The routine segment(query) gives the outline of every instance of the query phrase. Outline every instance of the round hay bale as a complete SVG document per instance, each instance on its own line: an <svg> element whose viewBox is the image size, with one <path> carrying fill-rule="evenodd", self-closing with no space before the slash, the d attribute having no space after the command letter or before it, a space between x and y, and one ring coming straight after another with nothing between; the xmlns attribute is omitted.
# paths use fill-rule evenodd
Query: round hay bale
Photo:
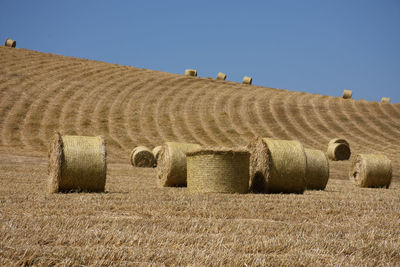
<svg viewBox="0 0 400 267"><path fill-rule="evenodd" d="M344 98L342 99L351 99L352 97L352 91L350 90L344 90L343 93L342 97Z"/></svg>
<svg viewBox="0 0 400 267"><path fill-rule="evenodd" d="M328 146L327 154L329 159L334 161L345 160L349 160L349 159L351 155L350 147L347 145L343 143L335 143Z"/></svg>
<svg viewBox="0 0 400 267"><path fill-rule="evenodd" d="M196 77L197 75L197 70L191 69L186 69L185 71L185 75L187 76L191 76Z"/></svg>
<svg viewBox="0 0 400 267"><path fill-rule="evenodd" d="M157 163L159 156L159 154L161 150L162 146L155 146L157 147L153 148L152 152Z"/></svg>
<svg viewBox="0 0 400 267"><path fill-rule="evenodd" d="M101 137L79 136L62 136L58 133L56 133L52 142L49 155L49 189L50 193L75 191L98 192L104 192L106 180L106 172L107 168L106 161L106 141Z"/></svg>
<svg viewBox="0 0 400 267"><path fill-rule="evenodd" d="M187 177L186 152L190 150L200 149L202 147L197 144L184 143L172 142L166 142L162 147L159 153L158 165L157 172L157 178L159 186L164 187L186 186L187 182Z"/></svg>
<svg viewBox="0 0 400 267"><path fill-rule="evenodd" d="M392 178L392 167L391 162L385 155L379 154L358 154L353 160L350 168L349 177L355 185L362 187L375 188L379 188L384 187L389 188Z"/></svg>
<svg viewBox="0 0 400 267"><path fill-rule="evenodd" d="M221 72L220 71L217 75L217 78L215 79L220 80L226 80L227 75Z"/></svg>
<svg viewBox="0 0 400 267"><path fill-rule="evenodd" d="M381 99L381 103L390 103L390 98L388 97L382 97Z"/></svg>
<svg viewBox="0 0 400 267"><path fill-rule="evenodd" d="M339 143L346 144L349 148L350 146L347 140L346 140L342 138L333 138L335 139L331 139L328 144L328 147L334 144Z"/></svg>
<svg viewBox="0 0 400 267"><path fill-rule="evenodd" d="M309 149L305 149L305 154L307 163L306 168L306 173L305 177L306 189L313 190L324 190L328 182L329 176L329 163L328 159L326 155L323 151L319 150Z"/></svg>
<svg viewBox="0 0 400 267"><path fill-rule="evenodd" d="M252 83L252 78L247 76L244 76L242 82L242 84L246 84L251 85Z"/></svg>
<svg viewBox="0 0 400 267"><path fill-rule="evenodd" d="M305 189L306 159L303 146L300 142L293 140L276 140L268 138L256 137L248 144L247 148L251 154L250 159L250 189L252 192L269 193L303 193Z"/></svg>
<svg viewBox="0 0 400 267"><path fill-rule="evenodd" d="M138 146L133 149L130 156L130 161L133 167L139 167L150 168L155 166L156 162L155 158L152 151L146 147L144 146Z"/></svg>
<svg viewBox="0 0 400 267"><path fill-rule="evenodd" d="M16 41L9 38L7 40L6 38L5 45L5 46L10 47L11 47L15 48L16 46Z"/></svg>
<svg viewBox="0 0 400 267"><path fill-rule="evenodd" d="M234 150L220 149L216 150L212 149L201 149L197 150L186 152L187 160L187 186L189 191L194 192L236 193L247 193L249 185L249 159L250 155L248 151L242 150Z"/></svg>

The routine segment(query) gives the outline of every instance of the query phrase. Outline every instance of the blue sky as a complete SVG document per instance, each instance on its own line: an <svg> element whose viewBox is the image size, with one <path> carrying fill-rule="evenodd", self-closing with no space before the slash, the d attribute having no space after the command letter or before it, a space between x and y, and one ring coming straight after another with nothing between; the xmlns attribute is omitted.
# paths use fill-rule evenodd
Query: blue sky
<svg viewBox="0 0 400 267"><path fill-rule="evenodd" d="M228 80L240 82L244 74L253 77L253 84L258 85L327 95L340 96L344 88L353 90L353 98L380 101L382 96L391 97L392 103L400 101L400 0L317 0L235 1L76 1L36 1L0 0L0 38L2 42L9 37L17 41L17 47L52 53L175 73L183 73L186 68L195 68L201 77L215 77L219 71L226 73Z"/></svg>

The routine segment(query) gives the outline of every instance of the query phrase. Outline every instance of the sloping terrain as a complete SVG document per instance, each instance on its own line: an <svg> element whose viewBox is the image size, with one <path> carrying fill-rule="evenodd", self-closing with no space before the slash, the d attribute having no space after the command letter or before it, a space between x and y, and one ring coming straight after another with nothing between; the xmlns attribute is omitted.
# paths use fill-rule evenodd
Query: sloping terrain
<svg viewBox="0 0 400 267"><path fill-rule="evenodd" d="M136 264L213 264L220 265L313 264L400 264L400 184L400 104L383 104L375 102L359 101L241 84L207 78L198 78L43 53L22 49L0 48L0 214L1 226L0 263L5 264ZM331 179L325 192L307 192L303 195L190 195L183 189L156 189L154 169L143 170L131 167L128 159L131 149L138 145L153 147L167 141L180 141L198 143L205 146L244 147L253 136L266 136L282 139L298 139L306 147L325 150L330 138L343 137L349 141L353 153L383 153L392 159L394 182L389 190L356 189L347 180L349 161L331 163ZM55 130L65 134L88 135L102 135L106 138L109 166L106 194L77 194L45 195L47 147Z"/></svg>

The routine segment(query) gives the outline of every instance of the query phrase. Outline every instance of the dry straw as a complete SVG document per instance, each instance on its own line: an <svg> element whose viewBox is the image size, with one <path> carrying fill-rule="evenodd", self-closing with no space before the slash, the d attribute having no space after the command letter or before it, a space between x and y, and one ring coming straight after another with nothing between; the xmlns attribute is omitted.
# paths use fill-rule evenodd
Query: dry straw
<svg viewBox="0 0 400 267"><path fill-rule="evenodd" d="M105 140L101 137L75 136L62 136L58 133L56 133L50 148L49 159L49 189L50 193L75 191L104 192L106 180L106 145Z"/></svg>
<svg viewBox="0 0 400 267"><path fill-rule="evenodd" d="M329 159L334 161L343 160L347 160L349 159L351 155L351 151L349 146L347 142L345 143L341 142L337 142L335 143L329 143L327 151L327 154ZM343 139L338 139L341 140Z"/></svg>
<svg viewBox="0 0 400 267"><path fill-rule="evenodd" d="M352 91L350 90L344 90L343 93L342 97L344 98L342 99L351 99L352 97Z"/></svg>
<svg viewBox="0 0 400 267"><path fill-rule="evenodd" d="M159 154L157 176L158 184L163 187L182 186L186 186L187 182L187 177L186 152L190 150L200 149L202 147L197 144L184 143L172 142L166 142L162 147Z"/></svg>
<svg viewBox="0 0 400 267"><path fill-rule="evenodd" d="M347 140L346 140L342 138L333 138L335 139L331 139L328 144L328 147L334 144L339 143L346 144L349 148L350 146Z"/></svg>
<svg viewBox="0 0 400 267"><path fill-rule="evenodd" d="M197 70L191 69L186 69L185 71L185 75L188 76L192 76L196 77L197 75Z"/></svg>
<svg viewBox="0 0 400 267"><path fill-rule="evenodd" d="M16 41L9 38L7 40L6 38L5 45L5 46L10 47L11 47L15 48L16 46Z"/></svg>
<svg viewBox="0 0 400 267"><path fill-rule="evenodd" d="M388 97L382 97L381 99L381 103L390 103L390 98Z"/></svg>
<svg viewBox="0 0 400 267"><path fill-rule="evenodd" d="M250 155L248 151L243 150L211 149L201 149L187 152L187 186L189 191L194 192L205 192L228 193L247 193L249 186L249 159Z"/></svg>
<svg viewBox="0 0 400 267"><path fill-rule="evenodd" d="M293 140L276 140L268 138L256 137L248 144L247 148L251 154L250 159L250 190L254 192L285 193L302 193L305 189L306 158L303 146L300 142Z"/></svg>
<svg viewBox="0 0 400 267"><path fill-rule="evenodd" d="M242 84L246 84L251 85L252 83L252 78L247 76L244 76L242 82Z"/></svg>
<svg viewBox="0 0 400 267"><path fill-rule="evenodd" d="M217 75L217 78L215 79L220 80L226 80L227 75L221 72L220 71Z"/></svg>
<svg viewBox="0 0 400 267"><path fill-rule="evenodd" d="M384 187L389 188L392 178L392 169L391 162L385 155L379 154L358 154L353 160L350 168L349 177L355 184L361 187L376 188Z"/></svg>
<svg viewBox="0 0 400 267"><path fill-rule="evenodd" d="M133 149L130 156L130 161L133 167L142 167L146 168L154 167L156 163L156 161L152 151L148 148L144 146L138 146Z"/></svg>
<svg viewBox="0 0 400 267"><path fill-rule="evenodd" d="M326 155L323 151L319 150L309 149L305 149L305 152L307 163L305 180L306 184L306 188L312 190L324 190L328 182L329 176L329 163L328 159Z"/></svg>
<svg viewBox="0 0 400 267"><path fill-rule="evenodd" d="M153 148L152 152L157 163L159 156L159 154L161 150L162 146L155 146L157 147Z"/></svg>

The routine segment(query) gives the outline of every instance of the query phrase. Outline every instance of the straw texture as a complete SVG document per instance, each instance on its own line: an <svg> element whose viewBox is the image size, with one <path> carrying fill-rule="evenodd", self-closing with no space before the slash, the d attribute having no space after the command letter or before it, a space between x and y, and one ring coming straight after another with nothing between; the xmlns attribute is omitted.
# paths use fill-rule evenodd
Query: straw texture
<svg viewBox="0 0 400 267"><path fill-rule="evenodd" d="M156 165L156 161L152 151L148 148L144 146L138 146L133 149L130 156L130 161L133 167L140 167L149 168L153 167Z"/></svg>
<svg viewBox="0 0 400 267"><path fill-rule="evenodd" d="M251 85L252 83L252 78L247 76L244 76L242 82L242 84L246 84Z"/></svg>
<svg viewBox="0 0 400 267"><path fill-rule="evenodd" d="M157 178L159 186L164 187L183 186L187 186L187 171L186 152L190 150L201 149L201 146L197 144L184 143L172 142L166 142L162 147L159 155L157 173Z"/></svg>
<svg viewBox="0 0 400 267"><path fill-rule="evenodd" d="M333 138L335 139L331 139L328 144L328 147L332 145L337 143L341 143L346 144L349 148L350 146L347 140L346 140L342 138Z"/></svg>
<svg viewBox="0 0 400 267"><path fill-rule="evenodd" d="M384 187L389 188L392 178L392 167L391 162L385 155L379 154L358 154L353 160L350 168L349 177L353 182L355 184L361 187L376 188Z"/></svg>
<svg viewBox="0 0 400 267"><path fill-rule="evenodd" d="M344 90L343 93L342 97L344 98L342 99L351 99L352 97L352 91L350 90Z"/></svg>
<svg viewBox="0 0 400 267"><path fill-rule="evenodd" d="M58 133L56 133L50 148L49 159L49 192L53 193L60 192L78 191L99 192L104 192L106 180L106 173L107 169L106 160L106 145L105 140L101 137L75 136L62 136Z"/></svg>
<svg viewBox="0 0 400 267"><path fill-rule="evenodd" d="M15 48L16 46L16 41L13 40L9 38L7 40L6 38L5 45L5 46L10 47L11 47Z"/></svg>
<svg viewBox="0 0 400 267"><path fill-rule="evenodd" d="M220 71L217 75L217 78L215 79L220 80L226 80L227 75L221 72Z"/></svg>
<svg viewBox="0 0 400 267"><path fill-rule="evenodd" d="M217 149L219 150L208 149L200 150L186 152L187 158L187 186L189 191L194 192L205 192L228 193L247 193L249 186L249 159L250 155L248 151L240 150Z"/></svg>
<svg viewBox="0 0 400 267"><path fill-rule="evenodd" d="M382 97L381 99L381 103L390 103L390 98L388 97Z"/></svg>
<svg viewBox="0 0 400 267"><path fill-rule="evenodd" d="M276 140L268 138L256 137L248 144L247 148L251 154L250 159L250 190L254 192L275 193L302 193L305 189L306 158L303 146L300 142L293 140Z"/></svg>
<svg viewBox="0 0 400 267"><path fill-rule="evenodd" d="M335 161L343 160L347 160L350 158L351 154L351 152L349 146L343 143L335 143L329 146L328 147L327 154L329 159Z"/></svg>
<svg viewBox="0 0 400 267"><path fill-rule="evenodd" d="M191 69L186 69L185 71L185 75L188 76L192 76L196 77L197 75L197 70Z"/></svg>
<svg viewBox="0 0 400 267"><path fill-rule="evenodd" d="M161 150L162 146L155 146L157 147L153 148L152 152L157 163L159 156L159 154Z"/></svg>
<svg viewBox="0 0 400 267"><path fill-rule="evenodd" d="M324 190L328 182L329 176L329 162L327 157L323 151L319 150L309 149L305 149L305 152L307 163L305 180L306 184L306 189L313 190Z"/></svg>

